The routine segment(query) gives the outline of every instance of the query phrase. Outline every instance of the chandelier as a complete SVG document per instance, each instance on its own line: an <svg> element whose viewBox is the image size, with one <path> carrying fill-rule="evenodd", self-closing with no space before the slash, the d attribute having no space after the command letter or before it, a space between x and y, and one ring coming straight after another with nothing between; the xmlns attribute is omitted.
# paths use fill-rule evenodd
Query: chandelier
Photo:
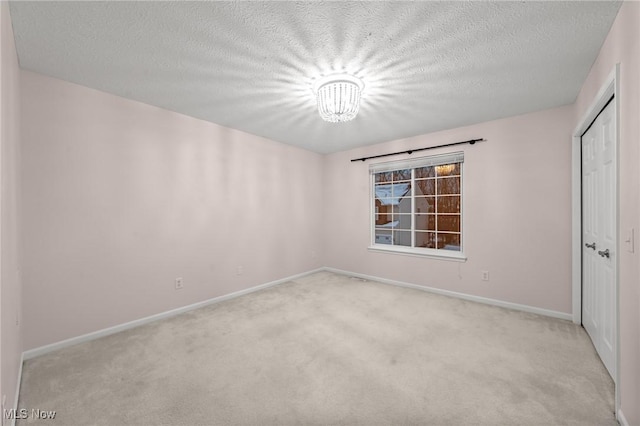
<svg viewBox="0 0 640 426"><path fill-rule="evenodd" d="M358 113L361 95L364 85L361 80L353 76L346 74L335 74L318 79L314 85L314 90L316 94L319 114L325 121L332 122L345 122L354 119Z"/></svg>

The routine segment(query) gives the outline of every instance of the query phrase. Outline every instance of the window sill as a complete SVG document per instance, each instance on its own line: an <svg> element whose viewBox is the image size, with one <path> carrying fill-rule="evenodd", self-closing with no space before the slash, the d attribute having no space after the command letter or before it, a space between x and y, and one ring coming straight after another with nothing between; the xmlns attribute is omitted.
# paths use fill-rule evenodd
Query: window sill
<svg viewBox="0 0 640 426"><path fill-rule="evenodd" d="M368 247L369 251L392 254L431 258L448 261L466 262L467 258L463 253L457 252L448 252L444 250L417 249L413 248L406 248L377 245L372 245Z"/></svg>

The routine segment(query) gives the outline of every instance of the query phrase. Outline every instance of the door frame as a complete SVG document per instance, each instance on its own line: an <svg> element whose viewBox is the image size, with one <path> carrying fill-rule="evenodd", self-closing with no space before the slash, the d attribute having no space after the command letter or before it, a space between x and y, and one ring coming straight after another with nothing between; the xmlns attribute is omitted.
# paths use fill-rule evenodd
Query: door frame
<svg viewBox="0 0 640 426"><path fill-rule="evenodd" d="M615 365L615 414L618 419L620 404L619 390L620 376L619 368L620 362L619 275L620 242L619 221L620 212L619 205L619 189L620 185L619 164L620 130L620 64L617 63L601 87L572 134L572 278L572 314L574 324L582 324L582 181L581 140L582 135L588 128L614 95L613 104L615 109L616 143L616 191L615 195L616 247L615 265L616 277L614 288L616 340L614 361Z"/></svg>

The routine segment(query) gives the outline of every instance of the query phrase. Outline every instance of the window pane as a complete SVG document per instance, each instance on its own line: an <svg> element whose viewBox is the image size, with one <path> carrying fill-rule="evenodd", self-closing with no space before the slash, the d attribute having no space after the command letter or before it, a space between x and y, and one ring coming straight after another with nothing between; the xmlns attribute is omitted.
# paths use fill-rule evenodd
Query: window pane
<svg viewBox="0 0 640 426"><path fill-rule="evenodd" d="M437 198L437 213L460 213L460 196L441 196Z"/></svg>
<svg viewBox="0 0 640 426"><path fill-rule="evenodd" d="M393 185L391 184L376 184L374 187L375 196L382 199L385 198L391 198L392 196L392 191Z"/></svg>
<svg viewBox="0 0 640 426"><path fill-rule="evenodd" d="M395 229L411 230L411 214L394 214L393 217L393 223L392 227Z"/></svg>
<svg viewBox="0 0 640 426"><path fill-rule="evenodd" d="M387 182L391 182L392 178L392 172L383 172L381 173L376 173L375 176L375 181L376 183Z"/></svg>
<svg viewBox="0 0 640 426"><path fill-rule="evenodd" d="M436 215L431 215L417 214L415 217L415 230L429 230L434 231L435 229L436 219L435 221Z"/></svg>
<svg viewBox="0 0 640 426"><path fill-rule="evenodd" d="M422 178L435 177L435 168L433 167L423 167L415 169L415 175L416 179Z"/></svg>
<svg viewBox="0 0 640 426"><path fill-rule="evenodd" d="M415 231L415 241L416 247L427 248L436 248L436 234L432 232L423 232Z"/></svg>
<svg viewBox="0 0 640 426"><path fill-rule="evenodd" d="M410 209L410 203L411 185L409 181L405 183L383 184L377 184L374 186L374 190L376 198L376 206L383 205L392 206L396 206L404 203ZM407 211L409 214L410 210Z"/></svg>
<svg viewBox="0 0 640 426"><path fill-rule="evenodd" d="M392 244L392 231L390 230L376 230L375 233L375 243L378 244Z"/></svg>
<svg viewBox="0 0 640 426"><path fill-rule="evenodd" d="M375 226L378 227L389 227L392 222L392 215L390 214L377 214L375 218Z"/></svg>
<svg viewBox="0 0 640 426"><path fill-rule="evenodd" d="M392 187L392 197L395 198L399 198L411 194L411 184L409 183L400 183L398 184L393 184Z"/></svg>
<svg viewBox="0 0 640 426"><path fill-rule="evenodd" d="M447 250L460 251L460 234L450 234L438 233L438 239L437 248Z"/></svg>
<svg viewBox="0 0 640 426"><path fill-rule="evenodd" d="M451 177L447 178L438 179L437 186L437 190L438 194L460 194L460 177Z"/></svg>
<svg viewBox="0 0 640 426"><path fill-rule="evenodd" d="M435 179L429 179L427 180L422 180L416 181L416 189L415 194L416 196L423 195L435 195Z"/></svg>
<svg viewBox="0 0 640 426"><path fill-rule="evenodd" d="M375 213L378 214L391 214L392 210L392 208L391 199L377 199L376 197L375 202Z"/></svg>
<svg viewBox="0 0 640 426"><path fill-rule="evenodd" d="M437 226L437 231L443 231L460 232L460 215L438 215Z"/></svg>
<svg viewBox="0 0 640 426"><path fill-rule="evenodd" d="M393 243L394 245L403 246L411 246L411 232L409 231L395 231L394 229L393 234Z"/></svg>
<svg viewBox="0 0 640 426"><path fill-rule="evenodd" d="M410 180L411 178L411 169L405 169L403 170L398 170L393 172L393 180L395 181L399 181Z"/></svg>
<svg viewBox="0 0 640 426"><path fill-rule="evenodd" d="M460 175L460 163L452 163L454 164L450 164L440 165L435 167L437 175L438 176L451 176Z"/></svg>
<svg viewBox="0 0 640 426"><path fill-rule="evenodd" d="M414 199L415 205L415 213L435 213L435 197L417 197Z"/></svg>

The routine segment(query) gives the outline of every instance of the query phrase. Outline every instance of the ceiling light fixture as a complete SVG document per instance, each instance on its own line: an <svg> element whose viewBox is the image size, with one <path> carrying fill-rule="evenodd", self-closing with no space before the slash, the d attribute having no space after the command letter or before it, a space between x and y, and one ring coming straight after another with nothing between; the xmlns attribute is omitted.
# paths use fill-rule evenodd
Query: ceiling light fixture
<svg viewBox="0 0 640 426"><path fill-rule="evenodd" d="M335 74L319 78L314 85L314 89L317 99L317 104L319 113L323 120L330 122L345 122L354 119L358 113L359 109L361 96L364 85L361 80L353 76L346 74Z"/></svg>

